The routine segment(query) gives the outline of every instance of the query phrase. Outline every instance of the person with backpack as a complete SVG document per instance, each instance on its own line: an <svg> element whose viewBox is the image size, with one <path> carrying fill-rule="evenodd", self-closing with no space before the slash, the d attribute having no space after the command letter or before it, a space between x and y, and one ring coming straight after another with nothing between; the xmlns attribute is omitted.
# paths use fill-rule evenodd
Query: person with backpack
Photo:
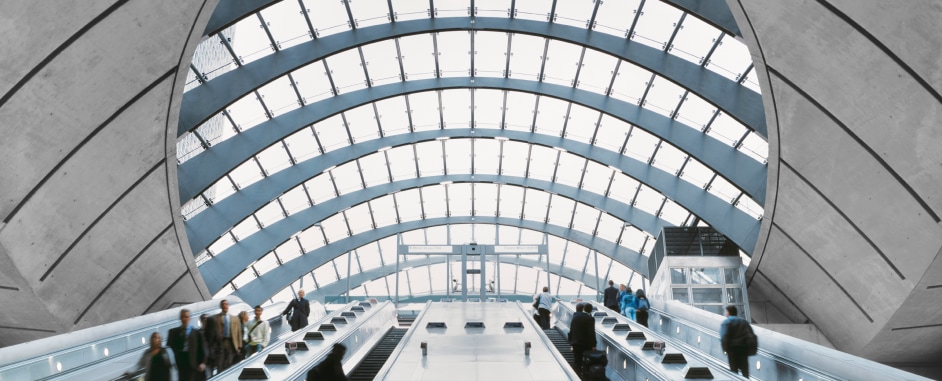
<svg viewBox="0 0 942 381"><path fill-rule="evenodd" d="M648 310L650 309L650 305L648 299L646 298L645 293L642 289L637 289L634 302L636 311L635 312L636 317L636 321L643 326L648 327Z"/></svg>
<svg viewBox="0 0 942 381"><path fill-rule="evenodd" d="M636 309L634 305L634 296L633 292L630 287L626 287L626 292L622 296L620 300L621 314L633 320L637 319L636 318Z"/></svg>
<svg viewBox="0 0 942 381"><path fill-rule="evenodd" d="M730 370L733 372L741 371L744 377L749 378L749 365L748 356L756 354L757 348L757 339L748 321L738 316L738 311L736 306L730 305L725 306L725 316L727 317L722 323L720 329L720 334L722 345L722 349L727 353Z"/></svg>

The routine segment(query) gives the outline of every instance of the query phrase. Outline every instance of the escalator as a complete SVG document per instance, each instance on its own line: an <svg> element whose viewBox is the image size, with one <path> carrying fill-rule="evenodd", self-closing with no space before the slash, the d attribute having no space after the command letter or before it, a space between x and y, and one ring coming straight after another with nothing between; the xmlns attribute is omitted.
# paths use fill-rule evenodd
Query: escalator
<svg viewBox="0 0 942 381"><path fill-rule="evenodd" d="M543 329L543 331L550 340L554 346L568 363L574 370L574 355L566 336L557 328Z"/></svg>
<svg viewBox="0 0 942 381"><path fill-rule="evenodd" d="M406 328L391 328L349 376L349 380L353 381L360 380L373 380L404 336L407 330Z"/></svg>

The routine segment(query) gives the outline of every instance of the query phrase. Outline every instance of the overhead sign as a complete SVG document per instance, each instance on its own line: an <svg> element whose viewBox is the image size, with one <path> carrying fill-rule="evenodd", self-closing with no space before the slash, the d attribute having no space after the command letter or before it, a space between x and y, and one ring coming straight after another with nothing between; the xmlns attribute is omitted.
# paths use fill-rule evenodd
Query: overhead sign
<svg viewBox="0 0 942 381"><path fill-rule="evenodd" d="M539 253L539 245L494 245L494 253Z"/></svg>
<svg viewBox="0 0 942 381"><path fill-rule="evenodd" d="M413 246L408 246L407 253L447 253L449 254L453 252L453 247L450 245L417 245Z"/></svg>

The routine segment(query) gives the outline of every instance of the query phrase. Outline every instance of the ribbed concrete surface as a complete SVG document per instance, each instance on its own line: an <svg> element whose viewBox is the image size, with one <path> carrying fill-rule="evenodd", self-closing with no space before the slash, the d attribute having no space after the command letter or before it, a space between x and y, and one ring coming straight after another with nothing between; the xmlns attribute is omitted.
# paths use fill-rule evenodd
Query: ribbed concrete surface
<svg viewBox="0 0 942 381"><path fill-rule="evenodd" d="M770 130L770 176L763 230L748 274L751 289L762 293L781 313L768 315L796 323L813 322L838 349L886 363L935 362L942 356L942 310L942 288L928 288L942 283L940 251L942 238L938 215L942 212L942 127L940 44L942 40L942 4L928 1L905 2L905 6L876 1L827 0L807 1L746 0L729 2L759 69Z"/></svg>
<svg viewBox="0 0 942 381"><path fill-rule="evenodd" d="M210 297L192 259L178 214L175 149L176 122L185 71L215 1L131 1L91 1L78 3L1 1L0 10L0 51L11 53L0 56L0 153L0 292L5 311L0 316L0 345L8 345L156 311L175 303L200 301Z"/></svg>

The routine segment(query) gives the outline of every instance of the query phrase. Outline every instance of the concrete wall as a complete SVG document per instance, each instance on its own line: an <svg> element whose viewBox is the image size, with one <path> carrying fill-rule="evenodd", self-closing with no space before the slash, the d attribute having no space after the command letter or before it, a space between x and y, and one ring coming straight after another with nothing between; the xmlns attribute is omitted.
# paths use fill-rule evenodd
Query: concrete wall
<svg viewBox="0 0 942 381"><path fill-rule="evenodd" d="M763 228L747 276L751 286L793 323L814 323L837 349L886 363L937 362L942 354L942 287L942 266L939 254L942 240L938 214L942 214L942 96L938 95L942 85L942 3L931 1L886 2L882 1L830 0L781 1L777 0L728 1L759 70L770 134L769 184Z"/></svg>
<svg viewBox="0 0 942 381"><path fill-rule="evenodd" d="M156 311L181 302L193 302L210 298L193 260L179 216L175 150L177 115L188 63L216 1L159 1L136 0L66 2L62 1L0 1L0 6L0 92L0 271L0 295L5 311L0 316L0 347Z"/></svg>

